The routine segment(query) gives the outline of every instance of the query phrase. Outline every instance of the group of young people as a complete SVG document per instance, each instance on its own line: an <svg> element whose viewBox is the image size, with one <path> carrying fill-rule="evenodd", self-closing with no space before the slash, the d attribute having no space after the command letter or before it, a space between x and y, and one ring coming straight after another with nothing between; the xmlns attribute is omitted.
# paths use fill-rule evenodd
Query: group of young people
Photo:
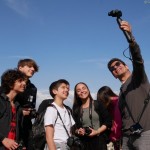
<svg viewBox="0 0 150 150"><path fill-rule="evenodd" d="M75 85L73 105L72 109L65 105L64 104L64 100L66 100L69 94L70 86L69 82L64 79L60 79L51 83L49 89L50 94L53 99L52 105L47 108L44 117L44 124L46 136L46 141L45 150L109 150L109 143L113 143L115 150L149 150L150 148L150 106L149 102L150 96L150 85L144 69L144 64L139 47L132 35L131 28L128 22L122 20L120 28L128 32L132 38L132 42L129 43L129 49L131 54L131 58L133 66L133 71L131 72L125 62L117 58L111 59L108 63L108 68L114 77L120 80L122 84L119 96L115 94L111 88L107 86L100 87L98 91L96 100L93 99L87 84L83 82L80 82ZM23 141L24 145L23 149L32 150L32 124L31 119L35 117L34 110L35 106L37 89L29 80L38 69L36 62L30 59L19 60L17 69L6 70L1 77L0 102L0 150L12 150L16 149L20 146L20 142Z"/></svg>
<svg viewBox="0 0 150 150"><path fill-rule="evenodd" d="M17 149L32 150L32 118L36 117L34 112L36 100L37 88L30 82L30 78L34 75L34 73L38 71L38 66L34 60L30 59L21 59L20 61L19 59L16 69L9 69L4 72L1 77L0 96L0 150L13 150Z"/></svg>

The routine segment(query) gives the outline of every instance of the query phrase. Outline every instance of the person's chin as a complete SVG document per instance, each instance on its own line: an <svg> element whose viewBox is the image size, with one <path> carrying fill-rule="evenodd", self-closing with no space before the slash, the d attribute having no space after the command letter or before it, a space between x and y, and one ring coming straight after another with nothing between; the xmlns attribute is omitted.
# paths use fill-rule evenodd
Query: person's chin
<svg viewBox="0 0 150 150"><path fill-rule="evenodd" d="M28 78L30 78L34 75L27 75Z"/></svg>
<svg viewBox="0 0 150 150"><path fill-rule="evenodd" d="M63 98L64 100L67 99L68 96L64 96Z"/></svg>

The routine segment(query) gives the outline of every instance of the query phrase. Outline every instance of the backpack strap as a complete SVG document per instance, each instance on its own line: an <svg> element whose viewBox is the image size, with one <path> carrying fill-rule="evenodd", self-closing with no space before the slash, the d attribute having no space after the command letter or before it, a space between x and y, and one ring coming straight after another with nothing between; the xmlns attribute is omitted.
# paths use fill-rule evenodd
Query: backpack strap
<svg viewBox="0 0 150 150"><path fill-rule="evenodd" d="M44 110L43 108L43 111L40 111L40 114L39 112L36 118L35 117L34 125L38 125L36 124L42 125L44 121L44 116L47 108L49 107L53 107L55 105L51 104L51 102L50 100L48 105L47 103L47 105ZM58 118L58 113L57 115L57 119L56 117L55 124L53 125L55 125Z"/></svg>
<svg viewBox="0 0 150 150"><path fill-rule="evenodd" d="M39 114L45 110L46 110L46 108L55 100L51 99L46 99L42 100L42 101L39 106L37 112Z"/></svg>

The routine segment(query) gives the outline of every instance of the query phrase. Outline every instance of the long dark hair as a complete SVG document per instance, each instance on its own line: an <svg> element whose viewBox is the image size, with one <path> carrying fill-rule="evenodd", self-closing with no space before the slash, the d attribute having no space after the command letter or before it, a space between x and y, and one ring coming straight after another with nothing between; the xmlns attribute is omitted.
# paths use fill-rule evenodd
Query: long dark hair
<svg viewBox="0 0 150 150"><path fill-rule="evenodd" d="M111 88L107 86L104 86L100 88L97 93L97 100L101 101L104 105L105 107L109 107L111 103L111 97L118 97L118 95L113 92Z"/></svg>
<svg viewBox="0 0 150 150"><path fill-rule="evenodd" d="M91 95L90 91L87 85L87 84L84 83L84 82L80 82L76 84L74 88L74 100L72 109L73 113L73 116L75 120L75 122L78 117L79 119L80 112L80 108L82 104L82 101L77 94L76 89L77 85L82 84L86 86L89 91L89 94L90 102L94 101L93 100L93 99Z"/></svg>

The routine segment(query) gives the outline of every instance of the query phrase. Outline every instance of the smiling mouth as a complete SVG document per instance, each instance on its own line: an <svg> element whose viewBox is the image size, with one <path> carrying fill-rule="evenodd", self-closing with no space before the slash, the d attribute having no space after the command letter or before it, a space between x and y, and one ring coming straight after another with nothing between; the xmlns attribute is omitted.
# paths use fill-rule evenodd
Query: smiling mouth
<svg viewBox="0 0 150 150"><path fill-rule="evenodd" d="M121 71L123 69L119 67L115 69L117 70L116 71L117 73Z"/></svg>

